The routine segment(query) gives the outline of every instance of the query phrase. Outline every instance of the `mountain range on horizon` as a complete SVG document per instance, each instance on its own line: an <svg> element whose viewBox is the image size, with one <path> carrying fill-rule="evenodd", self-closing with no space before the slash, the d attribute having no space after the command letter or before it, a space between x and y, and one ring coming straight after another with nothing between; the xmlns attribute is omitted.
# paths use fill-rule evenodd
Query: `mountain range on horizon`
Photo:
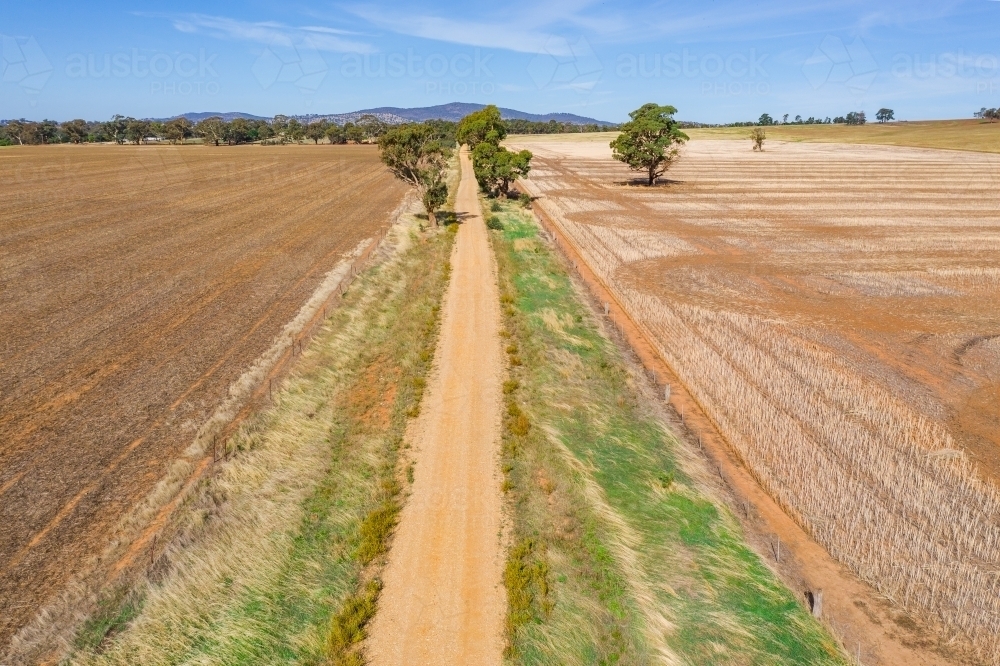
<svg viewBox="0 0 1000 666"><path fill-rule="evenodd" d="M454 102L435 106L406 108L400 107L378 107L343 113L288 115L302 122L313 122L324 120L338 124L349 122L355 122L364 115L372 115L389 124L399 124L407 122L422 122L428 120L440 120L457 121L470 113L485 108L485 104ZM501 116L505 119L517 119L538 122L547 122L552 121L582 125L590 124L605 125L614 125L615 123L569 113L536 114L500 107ZM159 120L171 120L182 116L192 122L197 122L210 117L219 117L228 122L236 118L242 118L252 120L271 120L269 118L242 112L190 112Z"/></svg>

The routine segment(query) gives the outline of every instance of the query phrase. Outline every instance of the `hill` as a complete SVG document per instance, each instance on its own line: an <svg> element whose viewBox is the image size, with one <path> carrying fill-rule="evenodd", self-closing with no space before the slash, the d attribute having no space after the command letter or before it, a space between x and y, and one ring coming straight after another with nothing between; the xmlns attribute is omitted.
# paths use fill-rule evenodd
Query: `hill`
<svg viewBox="0 0 1000 666"><path fill-rule="evenodd" d="M347 122L356 122L362 115L372 115L389 124L400 124L406 122L421 122L434 119L456 121L473 112L483 108L484 104L454 102L446 104L427 107L404 108L398 107L378 107L343 113L329 114L309 114L288 116L305 123L323 120L341 125ZM582 125L592 124L603 125L612 125L613 123L569 113L534 114L501 107L500 111L503 119L519 119L537 122L546 122L553 120L558 122ZM195 123L209 117L217 116L228 122L236 118L242 118L256 120L270 120L262 117L240 112L192 112L173 117L184 117Z"/></svg>
<svg viewBox="0 0 1000 666"><path fill-rule="evenodd" d="M413 121L419 122L432 119L436 119L456 121L473 112L484 108L484 104L454 102L441 105L426 107L407 108L391 107L381 107L364 110L358 113L384 114L392 114ZM501 107L500 111L503 119L519 119L537 122L547 122L551 120L582 125L587 124L610 125L614 123L568 113L534 114Z"/></svg>

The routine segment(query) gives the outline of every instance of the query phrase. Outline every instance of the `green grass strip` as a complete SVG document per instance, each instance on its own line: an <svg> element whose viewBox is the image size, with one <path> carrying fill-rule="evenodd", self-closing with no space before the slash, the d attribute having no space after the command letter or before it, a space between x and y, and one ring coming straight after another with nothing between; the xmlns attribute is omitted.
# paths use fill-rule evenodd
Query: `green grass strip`
<svg viewBox="0 0 1000 666"><path fill-rule="evenodd" d="M507 661L512 664L657 664L664 652L687 664L846 664L831 636L814 620L743 541L739 523L723 505L710 499L697 480L695 457L664 428L637 394L634 382L618 349L602 335L599 323L574 288L561 262L540 238L531 213L509 202L490 208L503 230L491 232L498 262L512 379L503 387L508 404L504 432L504 484L512 510L514 538L507 568L509 607Z"/></svg>

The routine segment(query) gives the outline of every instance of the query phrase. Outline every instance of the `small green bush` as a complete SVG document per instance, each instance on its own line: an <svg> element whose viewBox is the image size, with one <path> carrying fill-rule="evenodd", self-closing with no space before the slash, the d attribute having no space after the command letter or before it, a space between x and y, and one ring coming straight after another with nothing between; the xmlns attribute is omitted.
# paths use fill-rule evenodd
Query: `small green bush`
<svg viewBox="0 0 1000 666"><path fill-rule="evenodd" d="M500 212L502 209L502 207L498 201L494 200L491 204L490 207L490 211L493 212Z"/></svg>
<svg viewBox="0 0 1000 666"><path fill-rule="evenodd" d="M498 216L493 215L489 217L486 224L489 229L501 231L505 228L504 227Z"/></svg>
<svg viewBox="0 0 1000 666"><path fill-rule="evenodd" d="M509 431L514 435L518 437L523 437L527 435L530 430L531 424L526 414L522 411L517 403L512 401L508 403L508 413L509 419L508 423Z"/></svg>
<svg viewBox="0 0 1000 666"><path fill-rule="evenodd" d="M333 618L327 640L327 648L333 663L339 666L354 666L354 664L363 664L363 660L357 652L352 652L351 648L366 637L365 627L375 614L377 600L382 588L381 580L375 579L367 583L363 589L346 600L340 612Z"/></svg>
<svg viewBox="0 0 1000 666"><path fill-rule="evenodd" d="M385 553L388 548L388 540L398 521L399 506L394 497L386 500L366 517L361 525L361 543L358 550L358 558L362 563L367 565L376 557Z"/></svg>
<svg viewBox="0 0 1000 666"><path fill-rule="evenodd" d="M505 651L508 657L515 656L515 649L510 640L521 626L531 621L539 610L542 617L547 617L553 608L553 603L549 598L548 568L545 545L529 538L522 541L510 551L504 573L504 582L508 595L508 615L506 621L507 625L508 645Z"/></svg>
<svg viewBox="0 0 1000 666"><path fill-rule="evenodd" d="M525 208L530 208L532 203L532 198L529 194L525 193L521 193L518 199L521 206Z"/></svg>

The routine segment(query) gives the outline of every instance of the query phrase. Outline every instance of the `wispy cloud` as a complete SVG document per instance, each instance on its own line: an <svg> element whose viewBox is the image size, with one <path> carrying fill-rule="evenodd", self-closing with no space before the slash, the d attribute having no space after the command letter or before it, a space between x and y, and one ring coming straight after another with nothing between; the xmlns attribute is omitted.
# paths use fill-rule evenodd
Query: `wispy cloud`
<svg viewBox="0 0 1000 666"><path fill-rule="evenodd" d="M376 50L371 44L350 38L358 33L320 26L307 26L295 27L276 22L252 22L223 17L195 14L169 17L175 29L187 33L204 33L219 38L253 42L269 45L275 44L288 46L306 43L320 51L370 53Z"/></svg>
<svg viewBox="0 0 1000 666"><path fill-rule="evenodd" d="M395 12L385 12L372 9L366 6L352 9L352 13L375 26L399 34L457 44L487 48L496 48L525 53L545 53L545 45L555 37L550 33L529 28L523 29L498 28L496 24L485 22L469 21L423 15L401 15Z"/></svg>
<svg viewBox="0 0 1000 666"><path fill-rule="evenodd" d="M389 9L374 3L346 6L342 9L378 28L402 35L462 45L501 49L529 54L573 55L557 52L569 37L578 37L584 33L591 39L598 39L603 36L628 31L630 23L619 16L598 0L525 0L516 6L507 8L502 17L484 15L482 11L476 11L473 19L457 17L451 13L447 18L436 13L436 9L405 12L396 7Z"/></svg>

